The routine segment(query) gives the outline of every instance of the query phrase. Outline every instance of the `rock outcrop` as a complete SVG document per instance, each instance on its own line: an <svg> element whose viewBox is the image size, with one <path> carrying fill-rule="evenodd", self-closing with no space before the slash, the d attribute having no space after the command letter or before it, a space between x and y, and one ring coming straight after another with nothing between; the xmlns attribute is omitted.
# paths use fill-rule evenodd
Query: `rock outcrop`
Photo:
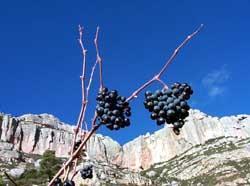
<svg viewBox="0 0 250 186"><path fill-rule="evenodd" d="M24 115L20 117L13 117L9 115L0 114L0 151L3 153L0 153L0 159L9 158L16 158L17 154L10 155L10 151L15 153L22 152L30 154L43 154L45 150L55 150L56 156L61 157L68 157L70 152L73 135L73 126L62 122L58 119L53 116L48 114L34 115L30 114ZM90 149L87 148L89 156L102 161L111 161L117 157L121 150L121 146L110 138L99 134L93 136L90 140L87 145L93 147ZM6 152L9 155L5 156Z"/></svg>
<svg viewBox="0 0 250 186"><path fill-rule="evenodd" d="M211 182L212 185L223 185L222 182L231 183L232 179L236 180L233 184L250 184L250 174L249 170L250 156L250 115L242 115L221 117L221 118L209 116L197 110L190 110L190 114L181 130L180 135L176 136L168 125L152 134L143 135L129 142L122 146L110 138L97 134L91 137L87 145L92 147L86 149L94 167L94 179L83 181L77 173L75 180L77 184L98 185L108 184L115 185L205 185ZM41 155L46 149L55 150L57 156L62 157L68 157L73 136L73 126L62 122L53 116L48 114L35 115L29 114L18 117L14 117L4 114L0 114L0 170L9 170L9 174L13 176L18 176L26 166L26 163L34 164L34 167L39 167L39 159L35 158L37 153ZM29 154L29 158L21 157ZM22 165L18 164L17 162L22 162ZM78 168L82 167L81 163Z"/></svg>
<svg viewBox="0 0 250 186"><path fill-rule="evenodd" d="M132 169L137 169L141 167L145 169L149 168L153 164L161 162L166 161L184 152L192 147L197 145L202 144L211 139L222 137L231 137L235 138L244 139L250 137L250 115L243 115L224 117L221 118L209 116L197 110L190 110L190 116L186 119L185 124L181 131L180 135L176 136L168 126L167 126L151 135L148 134L141 136L126 144L122 148L123 152L120 159L122 160L121 165L123 167L128 167Z"/></svg>
<svg viewBox="0 0 250 186"><path fill-rule="evenodd" d="M86 148L89 156L99 161L110 162L114 163L122 167L137 170L142 168L145 169L156 163L166 161L182 153L196 145L202 144L211 139L222 137L230 137L242 139L250 137L250 115L245 115L231 116L219 118L209 116L197 110L190 110L190 116L186 119L186 123L182 129L180 135L176 136L168 126L151 134L147 134L139 137L129 142L123 146L120 145L109 137L105 137L99 134L93 136L87 144L93 148ZM36 154L41 154L48 149L56 151L56 155L62 157L68 157L73 136L73 126L62 122L53 116L48 114L35 115L29 114L18 117L13 117L9 115L0 114L0 150L1 152L0 157L5 156L16 158L18 157L18 152L22 152ZM10 153L12 149L13 154Z"/></svg>

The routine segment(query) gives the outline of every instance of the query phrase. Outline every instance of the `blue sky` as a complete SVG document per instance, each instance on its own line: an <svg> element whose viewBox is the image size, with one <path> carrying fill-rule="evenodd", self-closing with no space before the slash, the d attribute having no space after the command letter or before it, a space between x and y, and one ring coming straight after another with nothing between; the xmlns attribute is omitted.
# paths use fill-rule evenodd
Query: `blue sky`
<svg viewBox="0 0 250 186"><path fill-rule="evenodd" d="M165 61L181 41L202 23L204 24L203 30L183 49L162 78L168 85L177 81L191 83L195 93L190 101L191 106L214 116L220 116L245 113L249 114L250 77L249 73L250 65L250 23L250 1L246 0L236 1L225 0L219 1L185 1L181 0L175 1L99 1L93 0L87 1L30 1L9 1L1 2L0 11L0 48L1 62L0 82L1 86L0 99L0 111L12 114L16 116L27 113L51 113L67 123L75 123L80 109L81 92L79 75L81 74L81 54L79 46L76 40L78 36L77 27L79 23L85 27L85 42L87 50L88 73L95 60L93 41L96 26L100 25L100 51L104 65L104 82L110 89L118 89L120 93L126 96L130 95L134 90L160 70ZM154 122L149 119L149 115L143 106L143 94L131 104L133 112L131 127L113 133L102 127L100 133L108 135L122 143L126 142L147 131L152 132L159 129ZM96 93L98 84L98 77L93 82L93 90L91 95L90 106L87 116L89 123L95 104L94 97ZM153 90L160 88L157 83L148 89Z"/></svg>

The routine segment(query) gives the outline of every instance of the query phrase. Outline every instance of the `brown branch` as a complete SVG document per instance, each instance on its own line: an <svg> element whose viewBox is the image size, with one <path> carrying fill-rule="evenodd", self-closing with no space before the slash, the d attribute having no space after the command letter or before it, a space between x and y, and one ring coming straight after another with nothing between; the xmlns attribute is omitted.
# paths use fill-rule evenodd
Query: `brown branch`
<svg viewBox="0 0 250 186"><path fill-rule="evenodd" d="M4 171L5 176L16 186L18 186L18 184L13 180L15 179L11 178L12 177L8 175L7 172Z"/></svg>
<svg viewBox="0 0 250 186"><path fill-rule="evenodd" d="M102 61L99 54L98 44L99 28L100 27L97 27L97 31L96 32L94 41L96 49L97 57L96 61L92 68L88 84L86 90L86 96L85 100L86 100L84 109L83 110L81 120L80 122L82 123L85 117L87 105L88 105L88 101L89 93L93 78L96 67L99 62L100 76L99 74L100 78L100 90L103 86L102 73Z"/></svg>
<svg viewBox="0 0 250 186"><path fill-rule="evenodd" d="M82 75L80 76L81 80L82 90L82 101L81 108L77 123L74 133L74 136L71 149L71 155L73 152L74 146L80 126L82 125L82 123L84 116L84 112L86 105L85 87L85 83L86 63L86 54L87 50L84 48L83 41L83 26L82 28L79 24L79 37L78 41L80 45L82 53L83 58Z"/></svg>
<svg viewBox="0 0 250 186"><path fill-rule="evenodd" d="M92 71L91 72L89 81L86 92L86 97L88 101L89 92L93 77L94 73L95 70L98 63L98 61L96 61L92 68Z"/></svg>
<svg viewBox="0 0 250 186"><path fill-rule="evenodd" d="M68 167L72 162L73 161L78 157L78 155L84 146L90 138L94 133L101 125L94 125L94 126L90 132L89 132L84 141L82 141L82 142L76 151L75 150L73 154L72 154L68 160L64 165L56 174L53 179L49 182L48 186L52 186L56 178L60 176L65 168L66 167ZM96 121L95 119L94 122Z"/></svg>
<svg viewBox="0 0 250 186"><path fill-rule="evenodd" d="M72 176L71 179L72 180L73 180L75 176L76 176L79 171L75 171Z"/></svg>
<svg viewBox="0 0 250 186"><path fill-rule="evenodd" d="M83 43L83 26L82 28L79 24L79 37L78 41L80 45L82 52L83 57L82 68L82 75L80 76L81 80L82 88L82 100L83 102L86 101L85 92L85 80L86 76L85 78L86 74L85 76L86 68L86 55L87 51L84 46Z"/></svg>
<svg viewBox="0 0 250 186"><path fill-rule="evenodd" d="M127 101L131 101L132 99L136 98L139 93L145 88L155 81L159 81L159 80L161 76L165 71L169 65L173 62L174 59L177 55L182 47L186 45L198 32L199 34L199 32L203 26L203 24L201 24L198 29L191 34L187 36L185 40L175 49L173 53L162 68L158 74L157 74L151 79L145 83L140 87L136 90L134 91L130 97L128 97Z"/></svg>
<svg viewBox="0 0 250 186"><path fill-rule="evenodd" d="M96 50L96 62L99 63L99 72L100 76L99 74L100 82L100 89L104 88L103 87L103 77L102 64L102 60L100 56L98 44L99 30L99 25L97 28L96 35L94 41L95 46Z"/></svg>
<svg viewBox="0 0 250 186"><path fill-rule="evenodd" d="M72 155L74 150L74 146L76 141L79 130L79 129L82 130L82 122L84 118L85 114L86 106L86 94L85 89L86 89L85 85L86 73L86 55L87 51L84 46L83 41L83 26L82 28L79 24L78 30L79 32L79 36L78 40L82 53L82 74L80 77L81 81L82 95L82 101L80 113L78 119L75 130L74 131L74 135L71 148L71 155ZM63 178L65 179L67 178L69 173L70 167L68 167L66 172L66 176Z"/></svg>
<svg viewBox="0 0 250 186"><path fill-rule="evenodd" d="M168 89L167 83L166 85L164 81L163 81L159 78L155 80L157 81L161 84L163 85L164 89Z"/></svg>

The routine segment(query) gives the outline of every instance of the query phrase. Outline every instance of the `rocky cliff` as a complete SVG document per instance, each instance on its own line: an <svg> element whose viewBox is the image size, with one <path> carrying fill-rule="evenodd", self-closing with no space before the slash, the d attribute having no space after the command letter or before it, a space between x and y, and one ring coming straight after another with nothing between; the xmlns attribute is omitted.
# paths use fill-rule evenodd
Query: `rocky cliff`
<svg viewBox="0 0 250 186"><path fill-rule="evenodd" d="M194 146L202 144L211 139L223 137L230 137L242 139L250 138L250 115L243 115L224 117L221 118L209 116L197 110L190 110L190 116L186 119L185 124L181 131L181 134L177 136L173 133L171 129L166 127L158 131L153 134L148 134L141 136L126 144L122 147L121 160L121 165L124 167L128 167L134 169L138 169L139 167L148 168L152 165L159 162L166 161L182 153Z"/></svg>
<svg viewBox="0 0 250 186"><path fill-rule="evenodd" d="M2 160L6 158L9 159L18 157L18 152L22 152L30 154L42 154L47 149L56 151L56 155L59 157L68 157L71 146L73 135L73 126L62 122L57 118L51 115L47 114L34 115L30 114L24 115L20 117L13 117L9 115L0 114L0 157ZM87 146L93 147L88 152L90 156L99 160L106 161L114 159L120 154L121 146L110 138L98 134L92 137Z"/></svg>
<svg viewBox="0 0 250 186"><path fill-rule="evenodd" d="M176 135L167 126L159 130L152 134L146 134L135 139L122 146L110 138L98 134L92 137L88 144L91 148L87 148L88 153L95 163L95 178L86 184L93 184L110 182L124 184L160 185L161 181L172 185L172 181L182 184L181 179L190 184L195 183L194 178L215 169L217 165L225 164L225 166L217 170L220 174L231 166L225 167L230 159L231 165L236 162L243 163L249 162L250 156L250 115L242 115L221 117L221 118L209 116L197 110L190 110L190 115L186 120L180 135ZM69 152L73 135L73 127L48 114L35 115L29 114L18 117L14 117L0 113L0 161L11 161L21 159L21 153L32 154L41 154L48 149L56 151L56 155L62 157L67 157ZM240 172L237 167L234 167L236 172L241 176L250 177L250 173ZM142 171L143 177L132 171ZM172 180L164 179L168 175L172 175ZM206 175L211 177L215 182L214 175ZM76 180L80 180L79 176L76 176ZM203 165L211 168L205 168L200 165ZM193 160L191 155L195 154ZM179 165L178 162L185 162ZM210 152L209 156L205 153Z"/></svg>

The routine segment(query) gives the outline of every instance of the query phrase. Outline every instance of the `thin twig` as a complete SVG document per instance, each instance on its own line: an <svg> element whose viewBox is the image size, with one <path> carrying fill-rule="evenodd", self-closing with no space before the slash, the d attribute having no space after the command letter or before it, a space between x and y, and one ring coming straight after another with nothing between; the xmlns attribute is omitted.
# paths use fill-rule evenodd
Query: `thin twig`
<svg viewBox="0 0 250 186"><path fill-rule="evenodd" d="M86 70L86 55L87 51L84 46L83 41L83 26L82 28L79 24L78 30L79 32L79 36L78 41L81 48L82 54L82 74L80 77L81 81L82 95L82 101L81 108L77 123L76 127L74 131L74 135L71 148L71 155L72 155L74 150L74 146L76 141L79 130L79 129L82 130L82 122L84 118L84 113L86 109L86 92L85 88ZM67 167L66 176L65 175L64 179L67 179L69 173L70 167Z"/></svg>
<svg viewBox="0 0 250 186"><path fill-rule="evenodd" d="M167 83L166 85L164 81L163 81L159 78L157 79L156 79L159 83L163 85L164 89L168 89Z"/></svg>
<svg viewBox="0 0 250 186"><path fill-rule="evenodd" d="M18 186L18 184L13 180L15 179L11 178L12 177L8 175L7 172L4 171L5 176L16 186Z"/></svg>
<svg viewBox="0 0 250 186"><path fill-rule="evenodd" d="M82 101L81 108L77 123L74 133L74 136L71 149L71 155L73 152L74 146L77 136L79 129L84 118L84 112L86 103L85 88L85 81L86 63L86 54L87 50L84 48L83 39L83 26L82 28L79 24L79 37L78 41L80 45L82 53L83 58L82 75L80 76L81 80L82 90Z"/></svg>
<svg viewBox="0 0 250 186"><path fill-rule="evenodd" d="M93 77L96 67L98 63L97 61L96 61L92 68L92 69L89 81L86 91L86 98L88 101L90 87L92 82Z"/></svg>
<svg viewBox="0 0 250 186"><path fill-rule="evenodd" d="M100 89L103 88L103 77L102 73L103 75L102 68L102 60L100 56L98 44L99 30L99 25L97 28L96 34L96 38L95 36L94 42L96 50L96 60L99 64L99 72L100 76L99 74L100 82Z"/></svg>
<svg viewBox="0 0 250 186"><path fill-rule="evenodd" d="M82 68L82 75L80 76L81 80L82 88L82 100L83 102L86 101L85 92L85 80L86 76L85 78L86 66L86 55L87 51L84 46L83 41L83 26L82 28L79 24L79 39L78 39L82 52L83 57Z"/></svg>
<svg viewBox="0 0 250 186"><path fill-rule="evenodd" d="M139 93L145 88L151 84L155 81L159 81L159 80L161 76L165 71L167 68L172 62L179 52L181 48L185 45L200 31L203 26L203 24L201 24L199 28L191 34L187 36L185 40L175 49L173 53L162 68L159 73L154 76L154 77L145 83L143 85L133 92L131 96L127 98L127 101L131 101L132 99L136 98Z"/></svg>
<svg viewBox="0 0 250 186"><path fill-rule="evenodd" d="M75 171L72 176L71 179L72 180L73 180L75 176L76 176L79 171Z"/></svg>
<svg viewBox="0 0 250 186"><path fill-rule="evenodd" d="M85 127L85 131L88 131L88 125L86 121L84 121Z"/></svg>
<svg viewBox="0 0 250 186"><path fill-rule="evenodd" d="M89 93L93 78L96 67L99 62L100 71L100 75L99 73L100 79L100 90L103 86L102 73L102 61L99 54L98 44L99 28L98 26L97 28L94 40L95 45L96 49L97 57L96 61L92 68L88 84L86 90L86 96L85 100L86 100L84 107L85 106L83 110L81 120L80 122L82 123L85 117L87 107L88 103Z"/></svg>

